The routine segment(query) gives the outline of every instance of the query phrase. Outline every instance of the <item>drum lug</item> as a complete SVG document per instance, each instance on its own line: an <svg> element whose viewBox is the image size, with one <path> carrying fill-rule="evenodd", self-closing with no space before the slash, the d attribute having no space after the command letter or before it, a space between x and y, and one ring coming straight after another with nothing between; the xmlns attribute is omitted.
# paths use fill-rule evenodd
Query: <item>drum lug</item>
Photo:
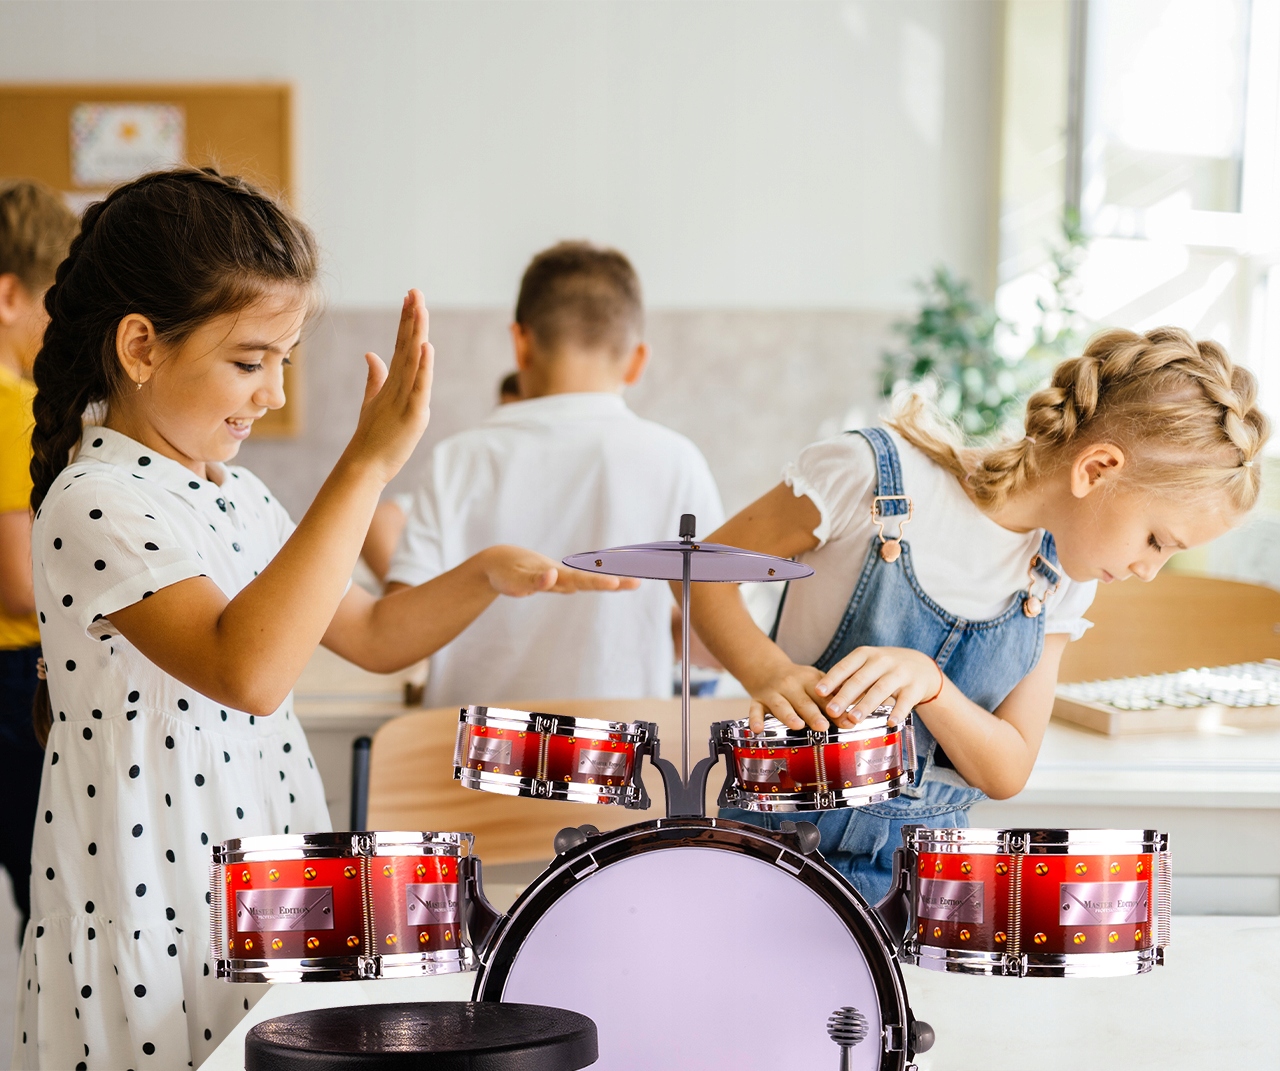
<svg viewBox="0 0 1280 1071"><path fill-rule="evenodd" d="M816 825L807 821L798 822L785 820L780 823L780 832L793 838L799 851L804 855L810 855L820 846L821 834Z"/></svg>
<svg viewBox="0 0 1280 1071"><path fill-rule="evenodd" d="M886 1024L882 1030L883 1052L888 1053L902 1052L904 1048L904 1032L902 1026L897 1024Z"/></svg>

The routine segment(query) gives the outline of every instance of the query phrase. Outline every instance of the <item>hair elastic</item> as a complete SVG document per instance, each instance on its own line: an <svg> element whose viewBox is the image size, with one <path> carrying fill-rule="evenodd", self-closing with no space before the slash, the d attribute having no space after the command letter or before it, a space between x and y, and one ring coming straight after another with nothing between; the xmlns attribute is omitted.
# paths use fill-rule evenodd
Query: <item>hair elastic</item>
<svg viewBox="0 0 1280 1071"><path fill-rule="evenodd" d="M1253 460L1244 460L1241 464L1242 467L1247 468L1252 468L1254 464Z"/></svg>
<svg viewBox="0 0 1280 1071"><path fill-rule="evenodd" d="M930 698L917 703L917 707L933 702L940 696L945 686L945 675L942 669L934 659L933 661L939 673L939 685L937 691Z"/></svg>

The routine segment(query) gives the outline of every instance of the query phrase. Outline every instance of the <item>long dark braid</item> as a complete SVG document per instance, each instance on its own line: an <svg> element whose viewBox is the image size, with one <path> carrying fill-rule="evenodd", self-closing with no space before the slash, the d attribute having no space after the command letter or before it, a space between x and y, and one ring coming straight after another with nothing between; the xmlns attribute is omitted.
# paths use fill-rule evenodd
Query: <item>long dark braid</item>
<svg viewBox="0 0 1280 1071"><path fill-rule="evenodd" d="M245 181L208 169L181 169L150 174L119 188L86 210L79 230L44 299L50 321L34 365L31 506L37 511L80 440L84 411L94 404L108 406L120 390L131 386L116 353L116 330L122 318L133 312L150 318L160 342L177 345L209 319L244 308L261 296L265 285L283 283L313 290L318 277L318 254L311 232L284 207ZM35 698L32 723L43 746L52 723L47 684L41 680Z"/></svg>

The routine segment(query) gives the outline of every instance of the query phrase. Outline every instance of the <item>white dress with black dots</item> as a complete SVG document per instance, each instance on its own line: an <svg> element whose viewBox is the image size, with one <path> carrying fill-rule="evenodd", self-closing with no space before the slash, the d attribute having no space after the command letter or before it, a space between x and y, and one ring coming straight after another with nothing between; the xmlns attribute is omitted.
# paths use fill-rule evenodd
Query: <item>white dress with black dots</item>
<svg viewBox="0 0 1280 1071"><path fill-rule="evenodd" d="M229 838L330 830L323 789L289 697L273 716L256 718L213 702L160 670L112 628L106 616L176 582L205 574L232 598L268 563L294 529L290 518L257 478L245 470L227 467L220 486L108 429L87 428L76 461L57 478L35 519L32 539L35 592L53 712L32 854L32 913L22 947L13 1068L181 1068L201 1064L261 994L262 987L218 981L209 962L208 892L211 845Z"/></svg>

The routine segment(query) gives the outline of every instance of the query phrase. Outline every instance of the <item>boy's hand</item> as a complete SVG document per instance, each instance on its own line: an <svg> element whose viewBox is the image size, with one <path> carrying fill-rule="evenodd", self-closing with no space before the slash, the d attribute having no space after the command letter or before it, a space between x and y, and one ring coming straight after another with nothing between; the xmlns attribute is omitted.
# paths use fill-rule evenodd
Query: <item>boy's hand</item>
<svg viewBox="0 0 1280 1071"><path fill-rule="evenodd" d="M606 591L633 590L639 587L639 580L572 569L533 551L513 546L495 546L481 552L486 576L493 590L499 594L511 597L522 597L542 592L550 592L566 594L582 591Z"/></svg>
<svg viewBox="0 0 1280 1071"><path fill-rule="evenodd" d="M408 459L429 423L434 353L428 341L429 318L421 291L410 290L403 303L399 326L390 368L374 353L367 353L368 375L359 421L346 452L348 459L373 467L384 484L393 477Z"/></svg>
<svg viewBox="0 0 1280 1071"><path fill-rule="evenodd" d="M816 683L815 692L825 704L824 709L833 720L847 719L851 724L859 721L891 698L895 700L895 719L937 694L942 680L939 668L932 658L913 648L858 647L843 658Z"/></svg>

